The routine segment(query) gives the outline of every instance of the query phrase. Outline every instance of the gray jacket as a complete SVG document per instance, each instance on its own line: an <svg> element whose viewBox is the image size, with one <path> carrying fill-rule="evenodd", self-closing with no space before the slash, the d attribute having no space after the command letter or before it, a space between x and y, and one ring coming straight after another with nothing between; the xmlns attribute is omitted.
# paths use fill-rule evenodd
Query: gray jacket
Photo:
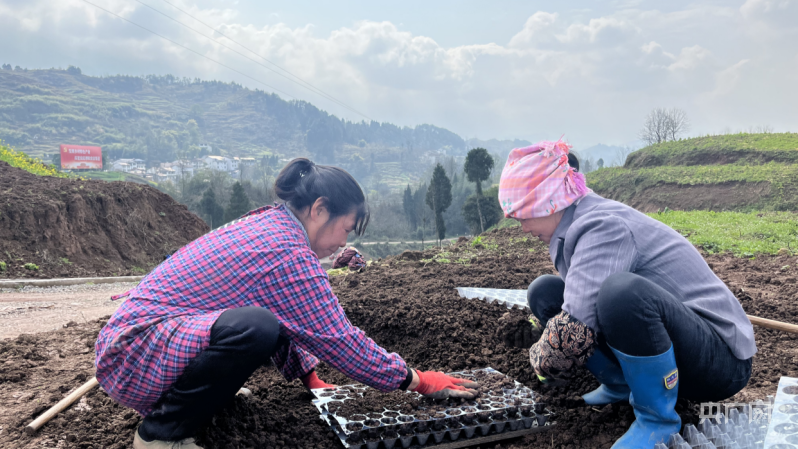
<svg viewBox="0 0 798 449"><path fill-rule="evenodd" d="M601 284L612 274L620 272L632 272L657 284L706 320L727 344L738 359L745 360L756 354L753 328L737 299L709 267L699 252L682 236L671 228L623 204L591 193L580 201L566 209L560 223L552 237L549 250L553 262L565 282L564 304L562 309L597 332L596 301Z"/></svg>

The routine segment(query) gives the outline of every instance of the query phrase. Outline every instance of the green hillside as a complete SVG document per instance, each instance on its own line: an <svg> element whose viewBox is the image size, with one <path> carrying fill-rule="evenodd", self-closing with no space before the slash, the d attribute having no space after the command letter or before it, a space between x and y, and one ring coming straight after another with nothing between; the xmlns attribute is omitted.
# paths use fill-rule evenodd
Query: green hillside
<svg viewBox="0 0 798 449"><path fill-rule="evenodd" d="M663 143L644 148L629 155L624 166L597 170L587 175L588 185L600 195L620 201L647 212L653 212L667 208L674 210L789 211L798 210L798 134L785 133L781 134L745 134L713 136Z"/></svg>
<svg viewBox="0 0 798 449"><path fill-rule="evenodd" d="M646 147L629 155L624 166L626 168L639 168L656 166L732 164L760 164L770 162L779 162L791 164L798 163L798 133L781 133L779 134L737 134L703 137L667 142Z"/></svg>
<svg viewBox="0 0 798 449"><path fill-rule="evenodd" d="M447 155L465 155L468 146L461 137L445 129L429 125L402 128L389 123L344 121L304 101L285 101L276 95L249 89L235 83L176 78L170 75L141 77L121 76L92 77L84 75L75 67L64 70L0 70L0 138L26 154L44 159L57 152L61 143L99 145L114 158L131 157L144 159L151 163L169 161L182 157L196 157L211 153L255 157L277 155L281 157L310 156L319 162L333 163L348 169L362 180L376 170L396 179L395 184L417 179L428 165L421 162L423 153L444 150ZM374 164L396 164L389 169Z"/></svg>

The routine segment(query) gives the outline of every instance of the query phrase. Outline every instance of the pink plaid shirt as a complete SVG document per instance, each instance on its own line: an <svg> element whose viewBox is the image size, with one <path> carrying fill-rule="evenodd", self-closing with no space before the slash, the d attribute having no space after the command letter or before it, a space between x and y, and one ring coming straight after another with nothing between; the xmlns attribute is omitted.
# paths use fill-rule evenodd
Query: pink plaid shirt
<svg viewBox="0 0 798 449"><path fill-rule="evenodd" d="M100 333L96 345L97 378L104 390L114 399L146 416L163 393L175 382L191 360L209 345L211 327L222 312L236 307L257 306L266 308L274 314L280 323L280 333L290 341L272 359L288 381L300 377L315 367L319 358L353 379L383 391L395 390L406 379L407 365L397 354L387 352L349 322L332 291L326 274L312 250L303 226L285 205L261 207L224 227L214 230L182 248L147 275L137 287L126 293L127 299L117 310Z"/></svg>

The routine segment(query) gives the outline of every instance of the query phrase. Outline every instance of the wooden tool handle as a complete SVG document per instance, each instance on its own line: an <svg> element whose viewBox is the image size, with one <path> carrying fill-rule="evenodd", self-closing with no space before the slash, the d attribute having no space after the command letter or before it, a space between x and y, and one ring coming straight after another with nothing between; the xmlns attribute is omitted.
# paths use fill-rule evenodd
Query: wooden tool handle
<svg viewBox="0 0 798 449"><path fill-rule="evenodd" d="M25 430L28 435L32 435L34 433L43 425L50 420L57 414L65 409L96 386L98 385L97 377L93 377L83 385L71 393L33 421L27 426Z"/></svg>
<svg viewBox="0 0 798 449"><path fill-rule="evenodd" d="M772 329L798 334L798 325L786 323L774 320L767 319L759 317L753 316L748 315L749 320L753 324L767 328Z"/></svg>

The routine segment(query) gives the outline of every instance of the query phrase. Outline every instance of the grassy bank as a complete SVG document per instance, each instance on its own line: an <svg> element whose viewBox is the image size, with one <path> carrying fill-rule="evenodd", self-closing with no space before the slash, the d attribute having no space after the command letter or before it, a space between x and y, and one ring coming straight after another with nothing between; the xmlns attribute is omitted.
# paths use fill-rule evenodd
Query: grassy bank
<svg viewBox="0 0 798 449"><path fill-rule="evenodd" d="M659 183L672 183L680 185L719 184L730 182L768 182L780 188L786 185L793 185L798 179L798 165L771 162L761 165L740 165L734 164L724 165L684 166L666 166L638 169L614 168L599 169L587 175L588 184L593 190L601 191L625 186L631 189L637 189L655 186Z"/></svg>
<svg viewBox="0 0 798 449"><path fill-rule="evenodd" d="M739 257L753 257L759 254L777 254L781 251L791 254L798 253L798 215L791 212L753 212L749 213L700 211L666 211L647 215L671 227L682 234L693 244L701 247L709 253L729 252ZM511 219L504 219L496 227L500 229L519 225L518 221Z"/></svg>
<svg viewBox="0 0 798 449"><path fill-rule="evenodd" d="M747 213L731 212L694 211L685 212L679 211L667 211L648 215L679 231L693 244L701 247L710 253L730 252L739 257L752 257L758 254L777 254L782 249L791 254L798 251L798 215L788 212Z"/></svg>
<svg viewBox="0 0 798 449"><path fill-rule="evenodd" d="M778 162L792 164L798 163L798 133L779 133L757 134L740 133L736 134L700 137L656 144L637 151L629 155L624 168L641 168L655 166L733 164L760 164L770 162Z"/></svg>

